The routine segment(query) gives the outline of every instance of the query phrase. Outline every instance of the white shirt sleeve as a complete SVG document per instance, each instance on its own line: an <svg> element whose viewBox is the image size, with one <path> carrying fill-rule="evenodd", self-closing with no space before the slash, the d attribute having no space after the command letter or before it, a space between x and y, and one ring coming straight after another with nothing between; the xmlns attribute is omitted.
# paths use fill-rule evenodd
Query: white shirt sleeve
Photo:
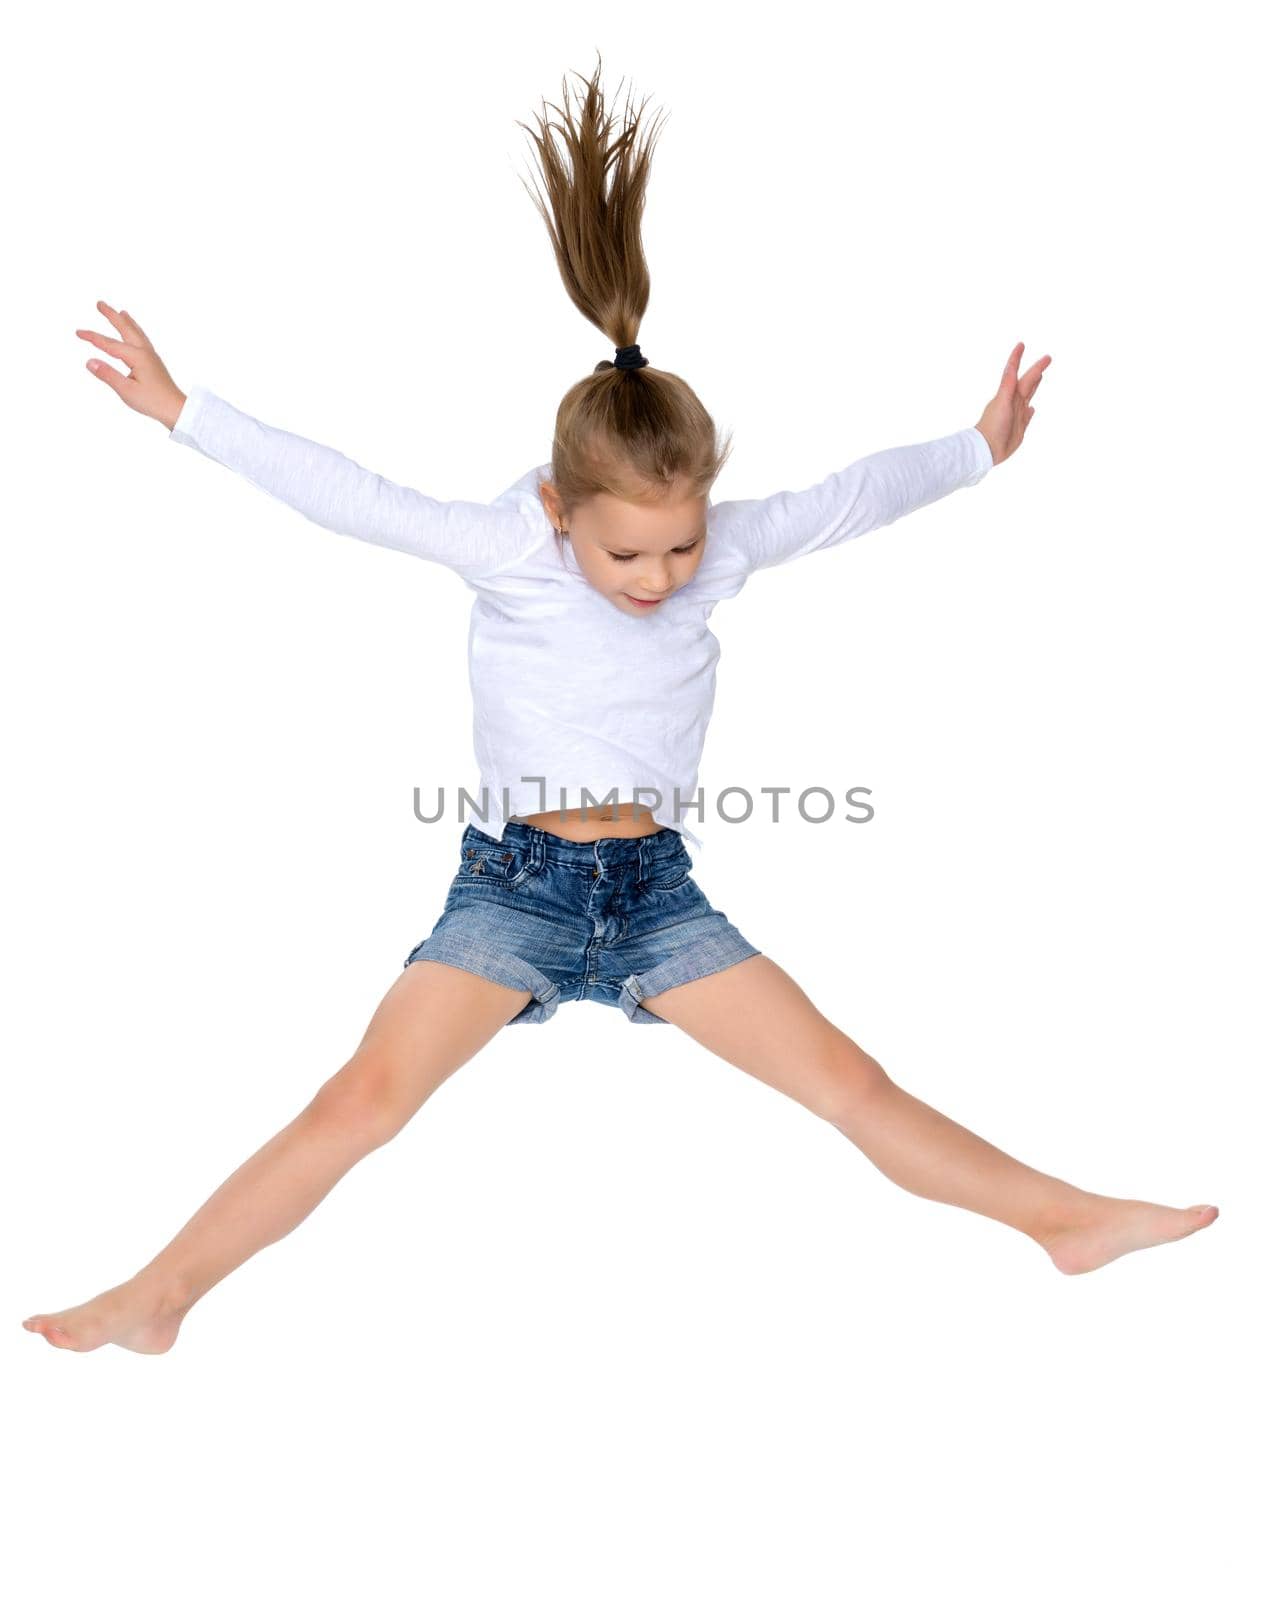
<svg viewBox="0 0 1280 1600"><path fill-rule="evenodd" d="M864 457L804 491L783 490L763 499L718 503L711 512L716 538L740 551L749 571L780 564L817 550L829 549L893 521L960 488L978 483L994 465L990 448L980 431L972 427L933 441L888 449Z"/></svg>
<svg viewBox="0 0 1280 1600"><path fill-rule="evenodd" d="M388 480L333 449L256 420L201 386L192 386L169 436L236 472L260 490L328 530L440 563L470 579L511 564L536 543L537 535L516 508L461 501L443 502Z"/></svg>

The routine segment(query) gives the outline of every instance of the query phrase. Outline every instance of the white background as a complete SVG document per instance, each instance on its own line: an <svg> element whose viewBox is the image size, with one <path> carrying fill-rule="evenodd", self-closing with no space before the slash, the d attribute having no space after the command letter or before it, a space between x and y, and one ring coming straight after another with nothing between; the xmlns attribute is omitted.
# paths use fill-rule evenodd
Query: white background
<svg viewBox="0 0 1280 1600"><path fill-rule="evenodd" d="M1276 1579L1260 1518L1273 1502L1275 1004L1273 286L1270 88L1256 7L710 7L185 7L29 8L11 28L6 132L5 896L4 1376L11 1529L1 1557L15 1592L593 1597L1255 1596ZM628 82L669 117L658 142L644 237L654 285L641 346L692 384L736 445L714 499L806 486L859 456L975 423L1015 342L1053 356L1024 447L983 482L866 539L759 575L712 619L724 650L703 785L872 787L871 824L707 820L696 874L709 897L905 1087L1025 1161L1083 1187L1175 1205L1216 1202L1220 1220L1195 1238L1068 1279L1022 1234L898 1189L829 1125L684 1037L586 1004L502 1033L293 1232L212 1290L164 1358L58 1352L20 1326L128 1278L340 1066L444 900L460 829L414 821L411 789L474 780L465 662L468 592L449 572L315 528L133 413L84 368L97 297L134 313L176 377L439 497L487 500L549 454L555 404L610 349L569 303L531 198L526 123L601 48L609 92Z"/></svg>

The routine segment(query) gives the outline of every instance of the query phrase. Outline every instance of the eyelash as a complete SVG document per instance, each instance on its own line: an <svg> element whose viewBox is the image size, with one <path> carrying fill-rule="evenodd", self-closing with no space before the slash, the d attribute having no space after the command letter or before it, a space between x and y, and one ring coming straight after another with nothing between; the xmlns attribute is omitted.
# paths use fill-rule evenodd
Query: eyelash
<svg viewBox="0 0 1280 1600"><path fill-rule="evenodd" d="M697 546L698 541L696 540L689 545L684 547L677 547L672 553L678 554L691 553ZM634 555L619 555L612 552L607 552L611 559L620 562L627 562L634 559Z"/></svg>

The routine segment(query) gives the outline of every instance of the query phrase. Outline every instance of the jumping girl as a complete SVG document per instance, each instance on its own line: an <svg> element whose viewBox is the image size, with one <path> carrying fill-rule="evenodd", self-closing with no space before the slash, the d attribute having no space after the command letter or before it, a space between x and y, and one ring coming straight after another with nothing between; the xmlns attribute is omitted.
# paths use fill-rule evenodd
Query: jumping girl
<svg viewBox="0 0 1280 1600"><path fill-rule="evenodd" d="M1216 1206L1176 1208L1089 1192L1024 1165L906 1092L707 899L693 878L685 824L712 706L718 648L707 619L757 570L842 544L981 479L1020 447L1049 355L1019 376L1020 342L978 422L943 438L868 455L803 491L712 505L708 495L728 455L709 414L681 377L650 365L636 343L650 288L640 226L653 143L628 104L618 134L599 94L599 63L574 122L565 85L562 160L545 117L531 130L550 205L535 194L569 298L616 351L567 392L557 408L551 457L488 504L437 501L366 470L336 451L260 422L204 388L180 391L136 320L98 301L119 337L76 331L129 372L91 358L87 368L131 408L321 526L453 568L474 595L469 650L481 784L440 917L407 957L351 1058L321 1086L310 1103L222 1184L161 1252L133 1277L78 1306L24 1321L56 1347L83 1352L110 1343L151 1355L169 1350L190 1307L249 1257L292 1231L356 1162L394 1137L439 1085L507 1024L549 1022L561 1001L592 1000L618 1007L631 1022L676 1025L705 1047L827 1119L893 1181L915 1194L988 1216L1032 1238L1064 1274L1086 1273L1127 1252L1183 1238L1215 1220Z"/></svg>

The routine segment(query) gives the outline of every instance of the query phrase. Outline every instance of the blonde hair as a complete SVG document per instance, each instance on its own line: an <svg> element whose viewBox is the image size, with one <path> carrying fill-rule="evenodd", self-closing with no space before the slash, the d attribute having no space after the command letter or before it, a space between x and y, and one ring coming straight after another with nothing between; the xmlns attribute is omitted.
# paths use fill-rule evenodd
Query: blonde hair
<svg viewBox="0 0 1280 1600"><path fill-rule="evenodd" d="M538 118L539 132L518 123L533 139L547 193L547 204L535 190L530 191L547 226L562 282L576 308L619 349L636 343L651 288L641 237L641 220L656 128L639 141L641 107L633 115L630 94L616 137L612 112L606 115L599 87L601 64L597 50L597 67L580 98L580 114L575 122L563 79L564 104L553 108L566 154L562 160L548 118ZM557 409L551 461L553 483L566 517L584 501L601 492L642 504L664 500L678 479L689 484L690 497L706 496L732 450L729 440L718 441L714 421L687 383L673 373L650 365L624 370L606 358L567 391Z"/></svg>

